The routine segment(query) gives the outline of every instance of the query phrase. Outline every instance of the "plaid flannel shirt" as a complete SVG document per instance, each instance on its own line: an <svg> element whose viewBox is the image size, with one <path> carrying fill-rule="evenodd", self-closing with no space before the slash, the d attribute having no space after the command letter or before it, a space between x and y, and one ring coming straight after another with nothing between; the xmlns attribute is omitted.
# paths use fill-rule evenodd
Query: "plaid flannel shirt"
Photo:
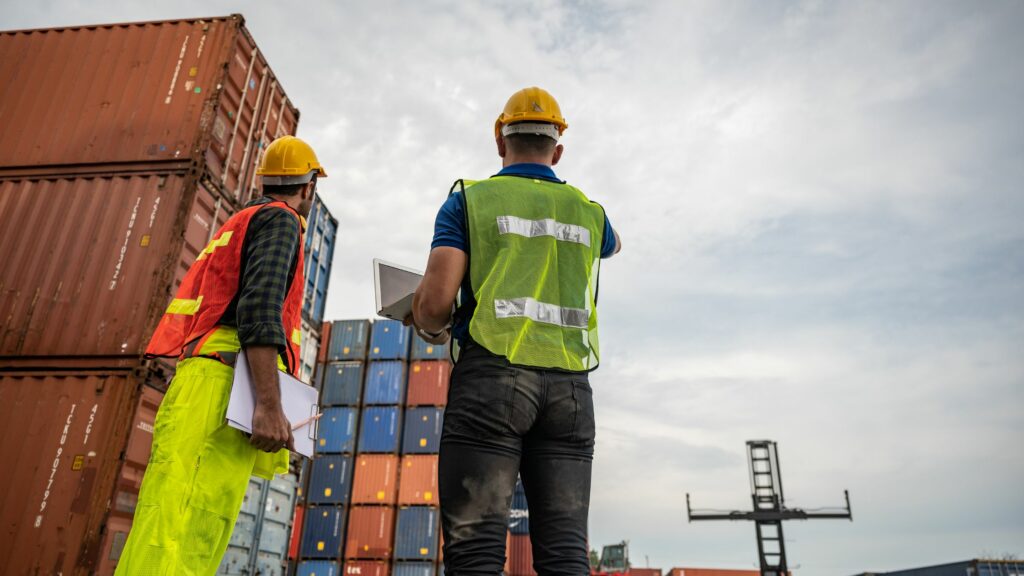
<svg viewBox="0 0 1024 576"><path fill-rule="evenodd" d="M287 342L282 323L283 305L294 276L294 271L299 247L299 223L292 214L282 208L269 208L258 211L251 220L244 239L238 292L221 318L220 324L237 328L239 340L243 347L258 345L275 345L282 354L286 350ZM262 197L249 203L246 207L264 204L274 200L268 197Z"/></svg>

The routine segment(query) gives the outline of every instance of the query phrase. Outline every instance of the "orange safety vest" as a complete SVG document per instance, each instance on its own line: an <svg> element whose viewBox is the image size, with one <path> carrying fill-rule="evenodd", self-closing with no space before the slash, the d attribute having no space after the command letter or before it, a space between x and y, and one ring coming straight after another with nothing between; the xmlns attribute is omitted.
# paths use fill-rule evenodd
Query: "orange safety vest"
<svg viewBox="0 0 1024 576"><path fill-rule="evenodd" d="M282 207L293 214L300 222L298 255L293 278L283 306L282 323L287 339L287 355L284 359L291 374L298 377L300 367L301 315L304 283L303 268L303 219L290 207L280 200L244 209L233 216L219 229L207 247L201 252L183 280L175 297L167 308L146 348L145 358L180 357L188 344L197 343L196 350L201 349L206 338L213 334L226 309L237 294L241 272L242 251L248 225L257 211L270 206Z"/></svg>

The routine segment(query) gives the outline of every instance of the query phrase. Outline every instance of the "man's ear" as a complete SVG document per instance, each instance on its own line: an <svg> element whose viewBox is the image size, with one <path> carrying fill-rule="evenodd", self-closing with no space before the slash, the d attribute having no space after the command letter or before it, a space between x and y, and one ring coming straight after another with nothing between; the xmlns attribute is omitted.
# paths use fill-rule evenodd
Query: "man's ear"
<svg viewBox="0 0 1024 576"><path fill-rule="evenodd" d="M552 166L557 165L561 157L564 150L563 145L559 144L555 148L552 157L552 163L551 161Z"/></svg>
<svg viewBox="0 0 1024 576"><path fill-rule="evenodd" d="M495 139L497 147L499 157L505 158L507 151L506 142L505 144L504 136L500 134L497 134Z"/></svg>

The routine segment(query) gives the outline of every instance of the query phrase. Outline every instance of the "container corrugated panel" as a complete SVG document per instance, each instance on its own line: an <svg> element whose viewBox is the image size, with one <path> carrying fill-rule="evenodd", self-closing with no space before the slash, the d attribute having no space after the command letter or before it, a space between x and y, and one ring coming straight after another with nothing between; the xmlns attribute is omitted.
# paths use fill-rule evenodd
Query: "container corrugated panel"
<svg viewBox="0 0 1024 576"><path fill-rule="evenodd" d="M525 492L521 480L518 479L514 490L510 508L509 527L510 532L514 534L529 534L529 510Z"/></svg>
<svg viewBox="0 0 1024 576"><path fill-rule="evenodd" d="M761 572L757 570L726 569L704 568L674 568L667 572L668 576L760 576Z"/></svg>
<svg viewBox="0 0 1024 576"><path fill-rule="evenodd" d="M317 362L317 357L320 345L320 339L317 331L307 321L301 321L301 343L300 348L301 362L299 379L308 384L312 384Z"/></svg>
<svg viewBox="0 0 1024 576"><path fill-rule="evenodd" d="M0 493L0 557L6 559L6 569L10 574L94 573L101 546L101 528L106 517L121 467L121 452L125 449L141 382L129 372L108 371L71 373L0 373L0 436L9 440L0 443L0 461L5 463L4 488Z"/></svg>
<svg viewBox="0 0 1024 576"><path fill-rule="evenodd" d="M318 423L318 436L316 447L316 453L349 453L354 452L356 441L357 420L359 416L359 409L347 407L324 408L323 414Z"/></svg>
<svg viewBox="0 0 1024 576"><path fill-rule="evenodd" d="M321 325L321 345L318 352L317 362L319 366L327 363L327 358L331 340L331 330L332 324L329 322L323 322Z"/></svg>
<svg viewBox="0 0 1024 576"><path fill-rule="evenodd" d="M307 501L312 504L348 504L351 490L352 468L352 455L324 455L314 458L312 465L307 495Z"/></svg>
<svg viewBox="0 0 1024 576"><path fill-rule="evenodd" d="M346 521L346 509L342 507L330 507L321 506L306 508L300 553L302 558L335 558L340 555L344 528Z"/></svg>
<svg viewBox="0 0 1024 576"><path fill-rule="evenodd" d="M0 317L6 318L0 334L0 356L118 357L136 365L150 333L171 298L171 273L179 280L209 240L211 234L229 215L217 207L217 195L180 174L142 174L122 176L35 180L0 180L0 243L8 254L0 275L4 298L0 299ZM60 262L60 266L40 266L39 262ZM188 217L181 222L178 212L184 209Z"/></svg>
<svg viewBox="0 0 1024 576"><path fill-rule="evenodd" d="M306 283L302 313L307 321L319 324L323 321L324 311L330 276L337 226L337 222L331 215L318 194L314 200L307 223L305 248L304 273Z"/></svg>
<svg viewBox="0 0 1024 576"><path fill-rule="evenodd" d="M391 576L437 576L437 565L431 562L401 561L403 562L395 562Z"/></svg>
<svg viewBox="0 0 1024 576"><path fill-rule="evenodd" d="M437 345L426 342L413 331L412 338L412 346L410 354L411 360L446 360L450 359L450 351L449 344Z"/></svg>
<svg viewBox="0 0 1024 576"><path fill-rule="evenodd" d="M366 378L364 404L383 405L393 405L402 403L405 389L405 361L373 361L368 364Z"/></svg>
<svg viewBox="0 0 1024 576"><path fill-rule="evenodd" d="M274 551L273 553L262 550L258 552L256 560L256 571L253 573L262 576L286 576L288 569L288 563Z"/></svg>
<svg viewBox="0 0 1024 576"><path fill-rule="evenodd" d="M261 506L265 481L257 478L251 478L243 500L239 515L229 540L229 546L244 550L254 547L257 527L257 521Z"/></svg>
<svg viewBox="0 0 1024 576"><path fill-rule="evenodd" d="M217 570L217 574L223 574L233 576L249 575L249 567L249 551L246 549L229 546L222 557L221 562Z"/></svg>
<svg viewBox="0 0 1024 576"><path fill-rule="evenodd" d="M347 576L389 576L389 563L382 561L362 560L344 561L344 574Z"/></svg>
<svg viewBox="0 0 1024 576"><path fill-rule="evenodd" d="M292 529L289 540L288 558L294 560L298 558L300 547L302 529L304 525L305 507L301 504L297 504L293 518Z"/></svg>
<svg viewBox="0 0 1024 576"><path fill-rule="evenodd" d="M295 506L297 502L296 498L298 479L293 473L283 475L276 475L273 480L270 480L266 496L264 518L285 525L289 525L293 516Z"/></svg>
<svg viewBox="0 0 1024 576"><path fill-rule="evenodd" d="M333 405L358 406L361 401L364 376L364 363L358 361L331 362L323 366L323 378L321 398L321 403L328 406Z"/></svg>
<svg viewBox="0 0 1024 576"><path fill-rule="evenodd" d="M382 319L377 319L372 326L369 352L368 357L372 360L403 360L408 358L411 330L398 321Z"/></svg>
<svg viewBox="0 0 1024 576"><path fill-rule="evenodd" d="M296 576L340 576L341 570L339 563L335 561L317 560L319 561L304 561L299 563L296 572Z"/></svg>
<svg viewBox="0 0 1024 576"><path fill-rule="evenodd" d="M439 452L441 434L443 423L444 408L438 407L419 407L409 408L406 412L403 433L402 454L430 454Z"/></svg>
<svg viewBox="0 0 1024 576"><path fill-rule="evenodd" d="M331 361L346 360L362 360L366 358L369 338L370 322L366 320L343 320L333 322L331 329L331 337L327 360Z"/></svg>
<svg viewBox="0 0 1024 576"><path fill-rule="evenodd" d="M438 505L438 455L406 455L402 457L400 471L398 505Z"/></svg>
<svg viewBox="0 0 1024 576"><path fill-rule="evenodd" d="M662 570L655 568L642 568L630 567L628 573L632 576L662 576Z"/></svg>
<svg viewBox="0 0 1024 576"><path fill-rule="evenodd" d="M155 417L164 393L148 386L143 386L140 398L136 407L121 469L117 479L114 496L107 521L104 538L99 557L98 574L113 574L115 570L131 527L143 476L150 456Z"/></svg>
<svg viewBox="0 0 1024 576"><path fill-rule="evenodd" d="M380 453L394 453L398 451L400 440L400 424L401 410L398 406L364 407L361 421L358 448L359 452Z"/></svg>
<svg viewBox="0 0 1024 576"><path fill-rule="evenodd" d="M363 454L358 456L354 468L354 477L352 485L352 504L395 504L397 498L399 461L397 455L387 454Z"/></svg>
<svg viewBox="0 0 1024 576"><path fill-rule="evenodd" d="M394 531L395 511L394 507L380 506L353 506L351 510L346 539L345 552L345 557L353 559L387 559L391 558Z"/></svg>
<svg viewBox="0 0 1024 576"><path fill-rule="evenodd" d="M255 170L265 145L276 136L295 133L299 113L290 103L238 15L218 18L75 27L0 33L0 77L19 90L0 101L0 120L6 128L0 135L0 167L79 167L118 163L130 166L195 160L205 163L221 185L245 202L255 183Z"/></svg>
<svg viewBox="0 0 1024 576"><path fill-rule="evenodd" d="M533 566L533 557L531 541L528 534L510 534L508 539L507 552L506 573L510 576L537 576Z"/></svg>
<svg viewBox="0 0 1024 576"><path fill-rule="evenodd" d="M439 508L423 506L401 507L397 516L394 558L398 560L435 560L437 556L439 521Z"/></svg>
<svg viewBox="0 0 1024 576"><path fill-rule="evenodd" d="M408 406L430 405L435 406L446 406L451 370L451 364L447 361L432 361L414 361L410 363L406 404Z"/></svg>

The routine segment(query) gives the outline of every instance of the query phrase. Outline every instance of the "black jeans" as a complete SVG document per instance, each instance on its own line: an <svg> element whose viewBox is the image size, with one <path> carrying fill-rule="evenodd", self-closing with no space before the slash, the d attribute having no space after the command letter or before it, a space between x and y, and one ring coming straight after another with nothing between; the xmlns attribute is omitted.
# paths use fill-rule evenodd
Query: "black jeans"
<svg viewBox="0 0 1024 576"><path fill-rule="evenodd" d="M452 374L440 448L439 467L439 491L444 542L445 573L449 576L497 575L502 573L510 504L517 473L521 475L529 507L534 566L539 575L589 575L587 527L595 430L592 392L587 375L515 367L481 347L473 344L465 348Z"/></svg>

